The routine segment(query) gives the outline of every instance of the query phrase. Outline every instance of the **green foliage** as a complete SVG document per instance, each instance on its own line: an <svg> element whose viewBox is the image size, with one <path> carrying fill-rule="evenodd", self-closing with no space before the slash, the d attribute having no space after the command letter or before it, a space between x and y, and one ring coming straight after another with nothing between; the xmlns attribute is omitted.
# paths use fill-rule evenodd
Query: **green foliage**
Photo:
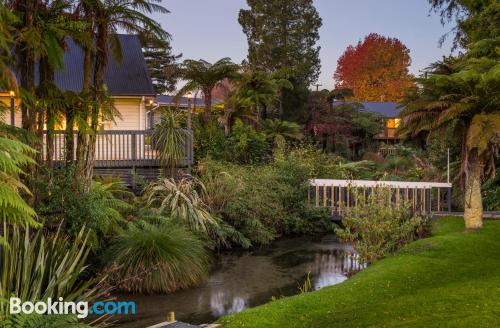
<svg viewBox="0 0 500 328"><path fill-rule="evenodd" d="M156 94L164 94L167 92L174 92L176 88L176 85L180 76L180 66L177 61L183 54L174 55L170 41L171 40L145 40L143 49L144 57L153 85Z"/></svg>
<svg viewBox="0 0 500 328"><path fill-rule="evenodd" d="M31 157L35 152L33 149L16 139L9 129L4 123L0 123L0 158L0 215L2 220L9 223L28 224L32 226L36 226L40 225L35 221L35 212L25 201L19 193L29 194L29 190L21 181L21 176L24 175L23 168L28 165L33 165L34 161Z"/></svg>
<svg viewBox="0 0 500 328"><path fill-rule="evenodd" d="M154 220L142 220L129 223L126 229L118 234L113 240L111 245L107 250L105 257L109 263L108 267L111 282L121 290L129 292L142 293L169 293L179 289L194 286L207 276L208 270L208 255L201 240L185 229L168 219L159 217Z"/></svg>
<svg viewBox="0 0 500 328"><path fill-rule="evenodd" d="M241 120L236 120L231 134L229 138L229 151L231 161L242 164L254 164L263 162L268 158L270 146L267 142L265 134L257 131L251 125L245 125Z"/></svg>
<svg viewBox="0 0 500 328"><path fill-rule="evenodd" d="M90 328L91 326L87 324L80 323L76 315L64 315L60 314L52 315L42 315L34 313L27 315L23 314L19 314L9 317L4 323L0 323L0 327L5 328L67 328L65 327L74 328Z"/></svg>
<svg viewBox="0 0 500 328"><path fill-rule="evenodd" d="M263 132L256 131L251 125L244 124L241 120L236 119L231 133L227 138L224 134L224 131L219 128L214 124L198 125L195 128L195 139L194 150L198 160L209 157L213 159L243 164L251 164L262 163L269 160L271 148L266 136Z"/></svg>
<svg viewBox="0 0 500 328"><path fill-rule="evenodd" d="M63 223L64 229L71 235L76 236L83 226L89 228L89 243L94 247L98 247L104 236L114 233L120 229L119 224L124 221L122 214L131 209L128 201L131 197L122 181L112 180L93 181L89 191L84 193L82 183L74 177L72 168L56 171L51 183L45 186L46 194L40 196L42 205L36 210L51 225Z"/></svg>
<svg viewBox="0 0 500 328"><path fill-rule="evenodd" d="M200 122L196 122L194 126L194 154L197 161L208 157L219 160L229 159L231 154L230 153L228 144L229 142L225 135L223 130L218 127L215 123L204 124L200 124Z"/></svg>
<svg viewBox="0 0 500 328"><path fill-rule="evenodd" d="M248 55L248 61L251 66L262 68L268 71L277 71L284 68L290 71L290 75L302 85L308 86L318 78L320 66L319 47L315 45L319 37L318 31L322 24L321 19L311 0L283 0L277 1L247 0L249 8L240 10L238 20L247 38L249 48Z"/></svg>
<svg viewBox="0 0 500 328"><path fill-rule="evenodd" d="M86 261L89 250L87 243L89 233L82 228L70 242L60 230L53 234L46 237L41 229L34 233L16 226L11 228L3 224L3 235L9 245L0 245L0 270L1 274L0 281L0 322L8 318L8 298L17 297L24 301L35 301L44 300L50 297L54 300L61 296L67 301L75 301L84 298L89 302L95 294L95 290L88 289L94 281L88 279L84 281L79 279L86 268Z"/></svg>
<svg viewBox="0 0 500 328"><path fill-rule="evenodd" d="M211 120L212 91L219 82L227 78L231 78L237 75L237 73L239 66L231 62L230 58L225 57L212 64L202 59L198 60L186 59L181 66L181 77L188 82L178 91L178 95L182 97L186 92L196 90L201 90L205 98L204 121L208 124Z"/></svg>
<svg viewBox="0 0 500 328"><path fill-rule="evenodd" d="M279 98L279 92L280 88L293 89L293 85L287 79L281 78L276 74L269 73L265 71L250 69L246 69L236 81L236 89L232 97L238 105L249 109L254 113L258 120L262 117L267 117L271 112L272 107Z"/></svg>
<svg viewBox="0 0 500 328"><path fill-rule="evenodd" d="M159 152L159 157L162 164L171 170L172 175L174 174L174 170L182 159L184 158L185 152L185 144L187 139L191 137L188 131L180 128L180 114L172 110L167 110L162 115L159 123L155 125L153 133L154 146Z"/></svg>
<svg viewBox="0 0 500 328"><path fill-rule="evenodd" d="M268 139L274 141L277 136L282 137L289 140L301 140L303 137L301 126L297 123L275 119L267 119L262 122L262 128Z"/></svg>
<svg viewBox="0 0 500 328"><path fill-rule="evenodd" d="M240 233L236 241L229 238L228 243L248 246L251 244L238 242L248 240L252 245L267 244L278 236L287 234L316 233L331 231L332 227L328 211L321 209L314 209L307 206L308 179L315 177L318 172L327 172L333 167L331 159L312 147L299 147L275 153L275 160L268 164L245 166L209 160L201 161L198 167L198 175L206 187L205 202L209 207L214 216Z"/></svg>
<svg viewBox="0 0 500 328"><path fill-rule="evenodd" d="M396 204L391 200L392 192L391 188L376 187L373 191L367 198L365 202L361 194L355 195L358 199L358 206L351 208L346 212L342 222L344 227L335 229L336 234L343 240L347 242L352 242L362 261L367 262L372 262L382 257L384 257L396 251L406 244L414 240L423 233L425 222L422 218L411 213L409 207L405 204Z"/></svg>
<svg viewBox="0 0 500 328"><path fill-rule="evenodd" d="M484 206L485 210L490 211L500 211L500 175L498 175L493 179L484 184L483 189L483 198Z"/></svg>
<svg viewBox="0 0 500 328"><path fill-rule="evenodd" d="M146 189L144 195L148 207L156 209L159 214L166 215L175 219L192 231L205 234L209 234L213 226L217 224L211 215L206 205L203 201L202 196L205 192L205 187L202 182L196 179L188 178L183 178L179 180L164 178L150 184Z"/></svg>

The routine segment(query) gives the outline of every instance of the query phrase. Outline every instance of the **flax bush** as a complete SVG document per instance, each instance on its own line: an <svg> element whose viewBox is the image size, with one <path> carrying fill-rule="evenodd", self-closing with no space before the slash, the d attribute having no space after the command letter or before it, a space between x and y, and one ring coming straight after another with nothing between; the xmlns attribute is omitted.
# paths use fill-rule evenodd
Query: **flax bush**
<svg viewBox="0 0 500 328"><path fill-rule="evenodd" d="M164 217L151 217L129 223L126 228L113 239L111 245L107 250L105 256L108 264L106 272L109 272L110 282L120 290L129 292L144 293L168 293L183 288L194 286L207 277L209 265L208 255L203 242L192 233L171 219Z"/></svg>
<svg viewBox="0 0 500 328"><path fill-rule="evenodd" d="M358 207L351 208L345 215L343 221L343 228L339 228L335 229L336 234L343 240L347 242L352 242L362 261L368 262L372 262L393 252L399 249L406 244L422 235L425 229L425 221L423 218L411 213L409 206L406 204L397 204L391 201L391 189L384 187L378 187L373 189L372 193L366 196L366 203L364 200L364 193L359 193L354 195L357 199L358 203Z"/></svg>

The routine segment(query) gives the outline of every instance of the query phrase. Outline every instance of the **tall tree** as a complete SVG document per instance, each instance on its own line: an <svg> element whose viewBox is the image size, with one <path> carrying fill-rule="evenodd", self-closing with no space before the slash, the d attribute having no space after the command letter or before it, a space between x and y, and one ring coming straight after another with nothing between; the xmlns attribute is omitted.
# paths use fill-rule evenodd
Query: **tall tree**
<svg viewBox="0 0 500 328"><path fill-rule="evenodd" d="M109 56L114 55L119 61L121 57L121 46L117 30L122 30L132 33L153 36L159 39L167 38L168 34L162 29L159 23L149 17L153 12L168 13L167 9L158 4L162 0L80 0L77 10L88 24L88 32L91 40L95 40L95 44L89 43L82 44L84 51L84 80L82 94L92 96L88 106L89 112L83 112L83 118L79 121L88 122L90 133L84 137L85 143L78 152L79 160L78 170L80 175L85 178L85 187L89 189L92 180L95 151L96 134L101 114L110 113L110 105L104 78L104 74L109 60ZM92 75L92 82L89 80Z"/></svg>
<svg viewBox="0 0 500 328"><path fill-rule="evenodd" d="M311 0L246 0L249 8L240 10L238 21L247 37L248 45L248 63L258 70L264 70L270 72L282 71L285 77L294 84L294 93L288 92L284 89L280 89L280 115L284 110L286 116L290 117L294 115L306 101L306 97L298 97L300 90L304 89L317 80L320 70L320 62L319 55L320 47L316 45L319 38L319 29L322 25L322 21Z"/></svg>
<svg viewBox="0 0 500 328"><path fill-rule="evenodd" d="M161 94L170 93L176 90L176 85L180 76L180 66L177 61L182 57L182 54L174 54L170 42L167 40L160 40L160 43L156 40L145 40L143 43L143 51L146 63L153 85L156 94Z"/></svg>
<svg viewBox="0 0 500 328"><path fill-rule="evenodd" d="M467 48L473 40L492 38L496 37L499 33L500 28L499 17L500 5L497 0L428 0L431 6L431 10L440 14L442 23L455 22L456 25L451 32L446 34L441 37L440 41L441 45L450 33L455 33L453 42L455 50L457 47Z"/></svg>
<svg viewBox="0 0 500 328"><path fill-rule="evenodd" d="M178 96L183 96L186 92L196 90L201 90L203 94L205 103L204 114L204 119L207 124L211 119L212 93L213 89L222 81L227 78L231 78L237 74L239 66L231 62L230 58L225 57L212 64L204 60L194 60L188 59L183 62L181 69L181 76L188 82L178 91Z"/></svg>
<svg viewBox="0 0 500 328"><path fill-rule="evenodd" d="M468 14L459 21L459 26L468 26L461 31L468 42L465 54L431 65L429 77L419 79L420 87L415 94L407 99L405 109L402 113L404 131L415 134L425 130L431 134L454 127L458 127L454 134L462 140L461 163L461 176L464 187L464 217L466 229L478 229L482 227L483 208L482 203L481 186L487 177L495 175L495 161L500 145L500 55L498 51L500 44L499 30L500 26L492 27L493 31L483 31L485 22L497 21L500 16L500 5L496 2L483 1L476 4L490 3L477 12L469 11L465 5L461 8ZM457 3L460 7L462 2L470 5L470 1L450 1L439 2L443 4Z"/></svg>
<svg viewBox="0 0 500 328"><path fill-rule="evenodd" d="M412 77L409 73L408 69L411 63L411 59L409 54L409 50L402 42L395 38L389 38L374 33L367 36L355 46L349 46L339 59L336 71L334 75L337 88L351 88L354 94L354 99L366 101L398 101L402 99L406 91L413 86Z"/></svg>

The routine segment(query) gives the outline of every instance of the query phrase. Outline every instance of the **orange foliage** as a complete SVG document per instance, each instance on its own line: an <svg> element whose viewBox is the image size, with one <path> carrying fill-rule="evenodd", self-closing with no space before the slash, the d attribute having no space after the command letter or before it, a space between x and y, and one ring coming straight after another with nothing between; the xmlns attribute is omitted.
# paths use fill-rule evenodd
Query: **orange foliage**
<svg viewBox="0 0 500 328"><path fill-rule="evenodd" d="M349 46L344 53L339 59L337 69L334 75L336 83L336 88L348 88L353 90L354 96L353 100L366 101L399 101L403 98L405 91L415 86L409 73L408 68L411 62L409 50L402 42L395 38L384 37L373 32L355 46Z"/></svg>

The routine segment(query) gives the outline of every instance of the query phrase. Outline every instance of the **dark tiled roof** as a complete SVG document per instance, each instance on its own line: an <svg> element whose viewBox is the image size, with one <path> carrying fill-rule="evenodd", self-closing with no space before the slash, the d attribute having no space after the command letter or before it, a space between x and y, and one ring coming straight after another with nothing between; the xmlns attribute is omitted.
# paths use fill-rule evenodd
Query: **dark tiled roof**
<svg viewBox="0 0 500 328"><path fill-rule="evenodd" d="M140 42L137 36L133 35L119 35L123 59L119 64L110 53L110 58L105 73L105 81L108 87L110 94L116 96L151 96L155 94L153 88L145 63ZM83 51L71 38L67 43L68 47L64 55L64 69L56 71L55 78L56 85L61 89L76 92L81 91L83 80Z"/></svg>
<svg viewBox="0 0 500 328"><path fill-rule="evenodd" d="M169 95L157 95L156 98L156 102L160 105L171 105L183 107L187 107L187 97L179 97L175 100L175 96ZM204 99L202 98L196 98L195 101L192 101L192 104L194 104L198 107L203 107L204 105ZM212 104L214 105L221 102L219 99L215 98L212 99Z"/></svg>
<svg viewBox="0 0 500 328"><path fill-rule="evenodd" d="M355 105L359 104L359 106L354 106L360 110L362 110L378 114L385 117L393 118L397 117L400 111L401 111L400 104L396 102L356 102L352 101L346 102L338 101L334 101L333 104L335 106L339 106L343 104L351 104Z"/></svg>

